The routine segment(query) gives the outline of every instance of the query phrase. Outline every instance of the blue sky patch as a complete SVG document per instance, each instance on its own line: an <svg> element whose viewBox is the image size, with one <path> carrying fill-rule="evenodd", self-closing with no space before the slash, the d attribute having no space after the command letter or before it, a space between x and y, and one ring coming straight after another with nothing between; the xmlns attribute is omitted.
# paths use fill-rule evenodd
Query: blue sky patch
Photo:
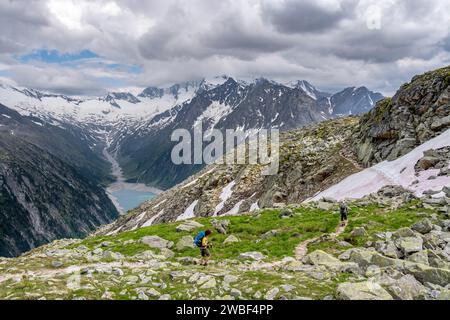
<svg viewBox="0 0 450 320"><path fill-rule="evenodd" d="M61 53L56 50L49 50L39 49L41 50L36 50L31 53L24 55L18 57L18 60L23 63L28 63L34 61L39 61L47 63L63 63L81 60L97 58L99 57L97 54L89 50L83 50L79 52L73 53Z"/></svg>
<svg viewBox="0 0 450 320"><path fill-rule="evenodd" d="M129 73L138 74L142 72L143 71L141 67L136 65L127 65L115 63L111 64L107 64L106 67L111 70L120 71Z"/></svg>
<svg viewBox="0 0 450 320"><path fill-rule="evenodd" d="M106 57L101 56L96 53L86 49L78 52L71 52L63 53L57 50L38 49L24 55L13 57L21 63L30 65L37 64L51 64L63 68L75 69L82 72L86 72L88 76L91 71L96 69L104 71L106 75L102 76L96 76L95 73L91 77L96 79L102 87L120 87L127 86L127 79L123 74L132 75L143 73L143 68L137 65L131 64L120 63L110 60ZM8 74L2 74L5 76Z"/></svg>

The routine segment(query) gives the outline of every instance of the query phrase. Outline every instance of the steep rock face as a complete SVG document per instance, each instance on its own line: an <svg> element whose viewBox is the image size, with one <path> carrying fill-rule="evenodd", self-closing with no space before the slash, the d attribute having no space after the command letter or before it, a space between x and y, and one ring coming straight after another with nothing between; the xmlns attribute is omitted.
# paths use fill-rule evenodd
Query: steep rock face
<svg viewBox="0 0 450 320"><path fill-rule="evenodd" d="M383 160L392 160L407 153L416 147L450 127L450 66L414 77L411 82L402 86L392 99L387 98L379 102L376 107L361 118L360 127L354 136L357 154L360 161L367 166L377 163Z"/></svg>
<svg viewBox="0 0 450 320"><path fill-rule="evenodd" d="M0 256L15 256L42 244L64 237L80 237L92 231L99 226L110 222L118 216L117 211L104 191L101 183L109 180L107 164L101 160L81 141L62 129L43 124L32 118L22 117L18 113L0 105Z"/></svg>

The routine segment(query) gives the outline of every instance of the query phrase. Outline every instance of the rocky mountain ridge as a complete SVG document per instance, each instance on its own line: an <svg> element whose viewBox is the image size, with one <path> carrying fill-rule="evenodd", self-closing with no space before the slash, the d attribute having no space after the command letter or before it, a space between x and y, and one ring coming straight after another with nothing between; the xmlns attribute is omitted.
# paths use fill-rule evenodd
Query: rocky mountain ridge
<svg viewBox="0 0 450 320"><path fill-rule="evenodd" d="M450 66L414 77L410 82L403 85L392 98L387 98L379 102L376 108L364 115L358 132L355 136L358 159L366 166L372 165L386 159L393 160L405 154L426 141L438 135L448 128L450 124Z"/></svg>

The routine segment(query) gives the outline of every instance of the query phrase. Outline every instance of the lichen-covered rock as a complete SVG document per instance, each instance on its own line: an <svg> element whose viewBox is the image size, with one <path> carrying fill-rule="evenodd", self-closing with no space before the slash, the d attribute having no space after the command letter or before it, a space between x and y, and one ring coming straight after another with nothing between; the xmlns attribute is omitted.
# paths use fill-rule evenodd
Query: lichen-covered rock
<svg viewBox="0 0 450 320"><path fill-rule="evenodd" d="M336 258L325 252L320 250L316 250L305 257L305 262L312 265L319 266L323 266L331 270L343 272L352 272L357 273L359 272L359 268L357 264L353 262L343 262Z"/></svg>
<svg viewBox="0 0 450 320"><path fill-rule="evenodd" d="M199 228L205 227L203 225L193 220L191 220L184 222L176 227L176 231L181 232L185 231L186 232L190 232Z"/></svg>
<svg viewBox="0 0 450 320"><path fill-rule="evenodd" d="M403 237L405 238L400 238L395 241L395 243L399 249L400 250L406 255L421 251L423 248L423 239L419 237Z"/></svg>
<svg viewBox="0 0 450 320"><path fill-rule="evenodd" d="M262 260L266 258L262 253L258 252L244 252L246 253L241 253L239 256L240 259L250 260L254 260L258 261Z"/></svg>
<svg viewBox="0 0 450 320"><path fill-rule="evenodd" d="M450 283L450 270L448 269L436 268L421 264L412 263L408 263L405 267L406 272L413 275L419 281L424 284L428 282L430 283L439 285L445 287Z"/></svg>
<svg viewBox="0 0 450 320"><path fill-rule="evenodd" d="M398 280L393 284L389 286L388 290L391 295L396 299L405 300L410 300L423 299L427 293L427 289L418 281L411 275L405 275Z"/></svg>
<svg viewBox="0 0 450 320"><path fill-rule="evenodd" d="M355 227L352 231L350 235L351 235L352 238L356 238L360 237L365 236L367 232L366 231L363 227Z"/></svg>
<svg viewBox="0 0 450 320"><path fill-rule="evenodd" d="M429 265L428 255L428 251L424 250L413 254L407 257L407 260L413 262L422 264L427 265Z"/></svg>
<svg viewBox="0 0 450 320"><path fill-rule="evenodd" d="M411 229L420 233L423 234L429 233L433 228L433 225L429 219L424 219L414 224L411 228Z"/></svg>
<svg viewBox="0 0 450 320"><path fill-rule="evenodd" d="M343 283L338 285L337 291L337 295L339 299L346 300L393 300L393 297L384 289L377 283L371 282L365 281L367 282L349 283Z"/></svg>
<svg viewBox="0 0 450 320"><path fill-rule="evenodd" d="M230 224L230 220L223 219L221 220L217 220L215 219L211 221L211 223L214 227L218 233L222 234L226 234L227 232L227 230Z"/></svg>
<svg viewBox="0 0 450 320"><path fill-rule="evenodd" d="M241 241L236 237L237 236L231 235L229 236L225 239L223 243L226 244L228 244L237 242Z"/></svg>
<svg viewBox="0 0 450 320"><path fill-rule="evenodd" d="M163 248L170 248L173 246L173 242L171 241L166 240L158 236L146 236L141 239L141 242L148 245L149 247L154 248L162 249Z"/></svg>
<svg viewBox="0 0 450 320"><path fill-rule="evenodd" d="M192 236L184 236L177 242L176 246L175 246L178 251L185 250L183 249L195 248L195 246L194 241Z"/></svg>

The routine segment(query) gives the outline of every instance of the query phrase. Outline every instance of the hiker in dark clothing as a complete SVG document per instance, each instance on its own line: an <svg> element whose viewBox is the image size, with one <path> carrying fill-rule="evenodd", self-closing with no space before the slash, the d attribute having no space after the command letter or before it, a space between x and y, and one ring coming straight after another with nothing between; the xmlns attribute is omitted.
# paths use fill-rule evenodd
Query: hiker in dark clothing
<svg viewBox="0 0 450 320"><path fill-rule="evenodd" d="M348 218L348 207L345 202L341 202L340 205L340 211L341 221L341 225L344 225L346 222Z"/></svg>

